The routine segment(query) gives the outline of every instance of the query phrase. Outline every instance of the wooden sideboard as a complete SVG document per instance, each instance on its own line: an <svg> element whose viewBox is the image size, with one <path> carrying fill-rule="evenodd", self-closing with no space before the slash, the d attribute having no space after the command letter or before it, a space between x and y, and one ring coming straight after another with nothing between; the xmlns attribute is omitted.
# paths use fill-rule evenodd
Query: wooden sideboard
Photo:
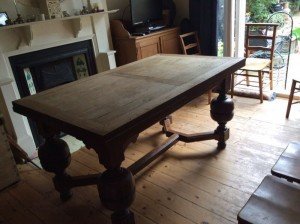
<svg viewBox="0 0 300 224"><path fill-rule="evenodd" d="M118 66L124 65L156 54L162 53L167 54L181 54L182 50L181 49L179 37L180 31L179 27L168 28L155 32L142 36L132 36L125 28L121 21L117 20L111 20L111 28L112 36L114 47L116 51L116 61Z"/></svg>

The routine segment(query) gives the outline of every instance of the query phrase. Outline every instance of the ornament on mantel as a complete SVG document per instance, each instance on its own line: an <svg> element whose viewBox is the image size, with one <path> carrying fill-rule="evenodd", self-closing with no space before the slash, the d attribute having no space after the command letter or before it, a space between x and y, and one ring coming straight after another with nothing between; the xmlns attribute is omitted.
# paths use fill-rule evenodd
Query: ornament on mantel
<svg viewBox="0 0 300 224"><path fill-rule="evenodd" d="M102 1L100 0L101 1L93 0L87 0L88 7L89 11L93 13L100 12L104 11L102 4Z"/></svg>
<svg viewBox="0 0 300 224"><path fill-rule="evenodd" d="M70 17L70 15L67 11L63 11L62 14L63 17Z"/></svg>
<svg viewBox="0 0 300 224"><path fill-rule="evenodd" d="M19 24L24 23L24 20L19 12L17 5L17 4L16 0L13 0L13 1L17 15L17 19L16 20L15 19L13 23L15 24Z"/></svg>
<svg viewBox="0 0 300 224"><path fill-rule="evenodd" d="M17 14L17 18L14 22L14 24L19 24L24 23L24 20L20 14Z"/></svg>
<svg viewBox="0 0 300 224"><path fill-rule="evenodd" d="M60 0L39 0L40 2L40 7L42 11L42 13L46 15L47 19L51 19L60 18L62 17L62 13L61 9Z"/></svg>
<svg viewBox="0 0 300 224"><path fill-rule="evenodd" d="M91 13L103 12L104 10L101 3L100 4L101 6L99 7L99 3L97 1L93 0L81 0L82 4L82 10L80 12L81 15L83 15Z"/></svg>
<svg viewBox="0 0 300 224"><path fill-rule="evenodd" d="M83 6L83 9L81 11L81 15L89 14L89 11L87 7L85 6Z"/></svg>
<svg viewBox="0 0 300 224"><path fill-rule="evenodd" d="M92 11L93 13L102 12L104 11L104 9L100 9L98 3L94 3L92 7Z"/></svg>
<svg viewBox="0 0 300 224"><path fill-rule="evenodd" d="M82 0L81 0L82 4L82 9L80 13L82 15L89 14L90 13L87 6L87 1L86 3Z"/></svg>

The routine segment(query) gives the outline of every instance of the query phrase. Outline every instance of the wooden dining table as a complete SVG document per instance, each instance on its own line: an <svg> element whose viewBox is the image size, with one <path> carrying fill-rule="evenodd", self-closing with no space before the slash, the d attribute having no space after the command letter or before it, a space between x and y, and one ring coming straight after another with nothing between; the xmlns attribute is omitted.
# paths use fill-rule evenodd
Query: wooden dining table
<svg viewBox="0 0 300 224"><path fill-rule="evenodd" d="M112 211L111 219L113 224L135 224L134 215L130 209L135 197L135 186L134 175L179 141L190 142L214 139L218 142L216 146L220 151L226 147L226 141L229 137L229 130L225 124L233 118L234 103L226 94L228 88L226 79L230 78L231 74L245 65L245 59L241 58L202 56L172 55L156 55L124 66L57 87L14 101L13 106L14 111L27 117L36 122L39 133L45 138L45 143L39 147L38 152L42 167L47 171L55 174L53 180L55 189L59 192L62 200L68 200L72 195L71 188L89 185L97 185L102 204L108 209ZM211 118L217 122L218 126L211 132L188 134L173 130L171 126L172 122L171 114L194 99L217 86L218 95L211 103ZM99 162L105 166L106 171L98 174L79 176L71 176L66 172L71 160L71 155L67 143L58 137L61 132L71 135L84 142L87 148L95 150L99 158ZM128 145L136 141L140 133L157 122L161 123L163 133L170 137L164 144L145 155L129 167L121 167L125 158L124 153Z"/></svg>

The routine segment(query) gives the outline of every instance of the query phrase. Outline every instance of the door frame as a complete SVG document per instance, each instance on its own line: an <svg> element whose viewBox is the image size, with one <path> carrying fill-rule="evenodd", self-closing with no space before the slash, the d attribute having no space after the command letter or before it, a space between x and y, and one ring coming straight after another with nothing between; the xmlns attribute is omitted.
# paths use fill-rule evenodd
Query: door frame
<svg viewBox="0 0 300 224"><path fill-rule="evenodd" d="M244 49L245 29L245 24L246 4L246 0L225 0L224 3L224 56L244 57Z"/></svg>

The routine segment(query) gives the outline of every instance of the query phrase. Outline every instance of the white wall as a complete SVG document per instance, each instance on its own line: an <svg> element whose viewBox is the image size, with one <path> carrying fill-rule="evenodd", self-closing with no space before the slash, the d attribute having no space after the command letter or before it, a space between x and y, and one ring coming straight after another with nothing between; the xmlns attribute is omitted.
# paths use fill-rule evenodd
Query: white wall
<svg viewBox="0 0 300 224"><path fill-rule="evenodd" d="M128 8L130 1L128 0L108 0L107 2L107 6L108 10L116 9L120 9L119 10L117 13L113 14L110 15L110 19L121 19L124 11L126 9L124 16L126 19L130 18L130 8Z"/></svg>
<svg viewBox="0 0 300 224"><path fill-rule="evenodd" d="M17 16L17 12L16 14L15 6L13 2L13 0L0 0L0 9L1 11L5 11L8 13L9 19L10 17L13 21ZM18 9L19 11L22 15L25 20L26 18L26 17L34 14L35 15L39 14L39 10L35 8L27 6L21 5L22 4L17 4Z"/></svg>

